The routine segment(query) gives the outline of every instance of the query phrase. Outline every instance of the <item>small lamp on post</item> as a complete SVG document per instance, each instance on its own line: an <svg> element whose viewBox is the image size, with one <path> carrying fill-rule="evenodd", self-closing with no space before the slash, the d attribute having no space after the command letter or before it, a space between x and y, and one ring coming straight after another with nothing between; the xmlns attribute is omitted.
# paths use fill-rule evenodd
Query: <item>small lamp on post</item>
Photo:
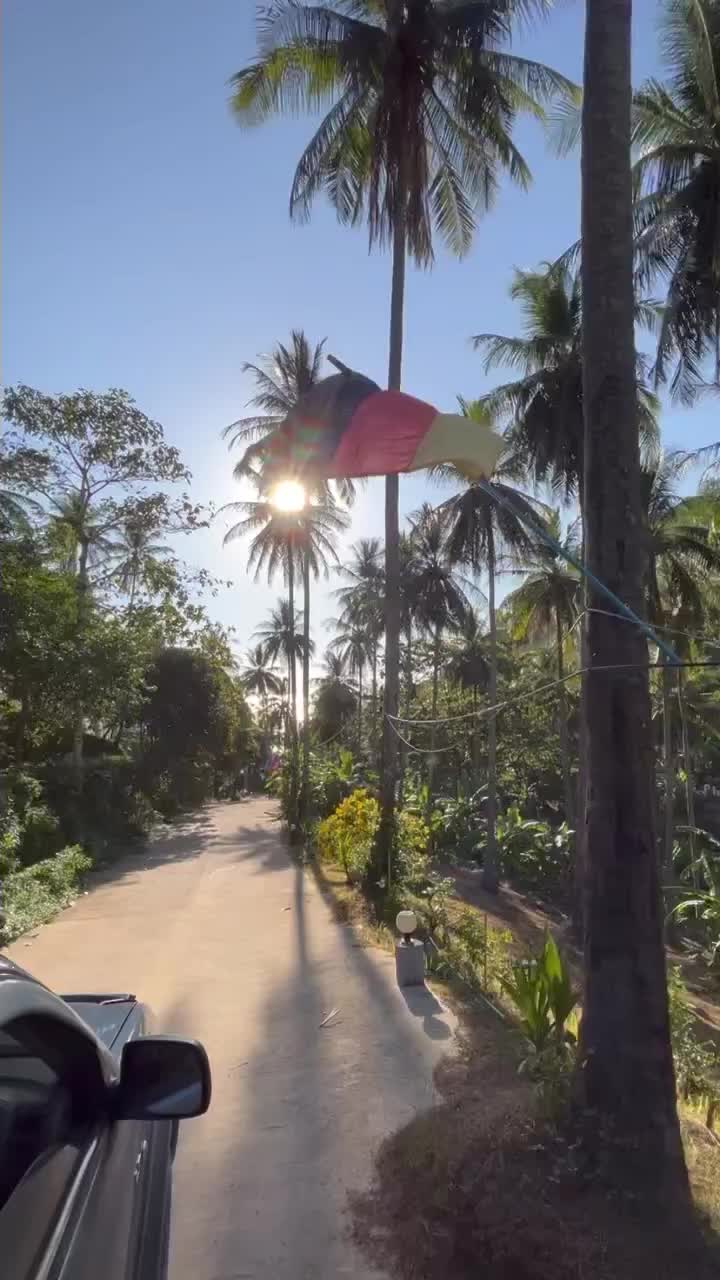
<svg viewBox="0 0 720 1280"><path fill-rule="evenodd" d="M398 912L396 919L396 927L402 938L396 943L395 952L397 981L400 987L423 985L425 977L425 949L422 941L414 936L418 926L418 921L414 911L405 909Z"/></svg>

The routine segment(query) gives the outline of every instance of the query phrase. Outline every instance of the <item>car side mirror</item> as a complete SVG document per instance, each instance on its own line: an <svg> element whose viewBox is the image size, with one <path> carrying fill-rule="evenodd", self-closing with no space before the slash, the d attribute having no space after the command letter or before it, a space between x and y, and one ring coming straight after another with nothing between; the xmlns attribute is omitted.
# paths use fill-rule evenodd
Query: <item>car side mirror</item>
<svg viewBox="0 0 720 1280"><path fill-rule="evenodd" d="M211 1096L211 1071L206 1051L200 1043L175 1037L151 1036L128 1041L123 1048L120 1077L113 1107L114 1118L153 1120L189 1118L203 1114L208 1108Z"/></svg>

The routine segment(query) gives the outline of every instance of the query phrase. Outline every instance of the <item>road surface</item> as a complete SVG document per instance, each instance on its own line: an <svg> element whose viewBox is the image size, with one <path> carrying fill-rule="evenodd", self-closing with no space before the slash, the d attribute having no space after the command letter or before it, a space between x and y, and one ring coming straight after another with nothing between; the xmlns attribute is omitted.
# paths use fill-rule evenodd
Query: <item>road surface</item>
<svg viewBox="0 0 720 1280"><path fill-rule="evenodd" d="M407 1002L395 984L393 957L359 946L353 931L335 920L309 872L297 868L287 856L274 803L264 798L209 807L96 878L92 890L38 934L18 941L10 950L12 957L57 990L134 990L156 1010L159 1030L196 1036L206 1044L213 1069L213 1101L208 1115L183 1125L176 1164L170 1280L369 1280L374 1274L348 1241L344 1211L347 1192L367 1185L377 1142L433 1100L432 1071L452 1043L453 1018L431 994L415 992Z"/></svg>

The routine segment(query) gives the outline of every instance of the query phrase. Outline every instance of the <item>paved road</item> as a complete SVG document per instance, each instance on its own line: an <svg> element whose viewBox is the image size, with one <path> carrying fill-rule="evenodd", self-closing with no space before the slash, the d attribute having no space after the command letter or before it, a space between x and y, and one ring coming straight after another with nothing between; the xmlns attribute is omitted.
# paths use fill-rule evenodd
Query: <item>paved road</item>
<svg viewBox="0 0 720 1280"><path fill-rule="evenodd" d="M372 1274L348 1241L343 1213L347 1191L366 1184L376 1143L433 1099L432 1067L451 1045L452 1018L429 993L416 993L408 1005L395 985L393 958L358 946L351 929L336 922L309 873L300 871L287 857L273 803L259 799L211 807L100 876L91 892L36 936L14 944L11 956L56 989L133 989L156 1009L160 1030L195 1035L206 1043L213 1067L214 1095L209 1115L183 1126L176 1168L170 1280L369 1280ZM325 1027L319 1026L333 1009L339 1010Z"/></svg>

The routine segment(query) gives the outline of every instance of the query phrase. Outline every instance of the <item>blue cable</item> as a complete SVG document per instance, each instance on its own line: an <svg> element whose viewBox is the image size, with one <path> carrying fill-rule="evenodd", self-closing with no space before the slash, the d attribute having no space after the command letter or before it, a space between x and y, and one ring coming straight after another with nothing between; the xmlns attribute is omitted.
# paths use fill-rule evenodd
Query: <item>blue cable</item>
<svg viewBox="0 0 720 1280"><path fill-rule="evenodd" d="M679 666L681 661L675 651L660 638L652 627L641 619L607 586L590 571L581 561L565 548L538 522L531 521L508 497L502 496L495 491L491 483L483 479L473 480L493 501L507 510L527 527L556 554L573 566L598 591L613 603L617 610L624 618L638 626L665 657L671 666Z"/></svg>

